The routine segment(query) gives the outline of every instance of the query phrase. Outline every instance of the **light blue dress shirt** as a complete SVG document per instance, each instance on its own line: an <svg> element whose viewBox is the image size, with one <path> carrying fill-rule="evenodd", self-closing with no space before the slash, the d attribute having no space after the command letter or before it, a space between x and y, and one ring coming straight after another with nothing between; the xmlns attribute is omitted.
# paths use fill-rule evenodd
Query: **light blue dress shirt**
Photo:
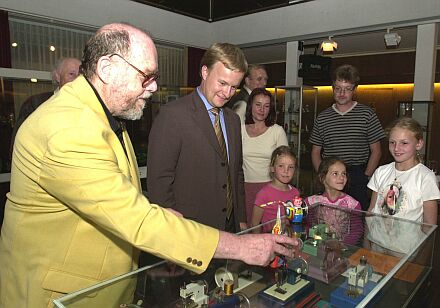
<svg viewBox="0 0 440 308"><path fill-rule="evenodd" d="M196 88L198 94L202 100L204 104L212 123L214 129L215 118L214 114L209 110L213 108L214 108L207 100L205 96L202 93L199 87ZM226 127L224 117L224 113L223 108L220 108L220 121L222 130L226 145L228 156L228 160L229 158L229 152L228 139L226 131Z"/></svg>

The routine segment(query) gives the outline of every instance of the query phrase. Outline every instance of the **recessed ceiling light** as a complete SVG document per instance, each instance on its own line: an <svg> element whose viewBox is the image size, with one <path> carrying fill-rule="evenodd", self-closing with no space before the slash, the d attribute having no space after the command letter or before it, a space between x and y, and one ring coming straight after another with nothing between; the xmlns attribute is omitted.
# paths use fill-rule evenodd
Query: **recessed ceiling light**
<svg viewBox="0 0 440 308"><path fill-rule="evenodd" d="M51 45L50 44L49 50L53 52L54 51L56 50L55 46Z"/></svg>
<svg viewBox="0 0 440 308"><path fill-rule="evenodd" d="M32 78L29 80L33 83L37 83L38 82L37 78Z"/></svg>
<svg viewBox="0 0 440 308"><path fill-rule="evenodd" d="M13 47L17 47L18 45L18 43L14 42L10 45Z"/></svg>

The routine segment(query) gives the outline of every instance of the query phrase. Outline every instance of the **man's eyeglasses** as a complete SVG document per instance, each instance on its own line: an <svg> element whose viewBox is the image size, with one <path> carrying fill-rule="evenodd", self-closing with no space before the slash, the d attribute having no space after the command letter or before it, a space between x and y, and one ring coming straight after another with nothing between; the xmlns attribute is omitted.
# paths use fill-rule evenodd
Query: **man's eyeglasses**
<svg viewBox="0 0 440 308"><path fill-rule="evenodd" d="M333 88L334 92L338 93L347 92L345 93L350 93L354 91L355 87L356 86L346 87L333 86Z"/></svg>
<svg viewBox="0 0 440 308"><path fill-rule="evenodd" d="M144 80L142 82L142 87L145 88L150 84L158 79L160 75L159 76L159 72L154 72L150 74L146 74L135 66L129 62L123 57L121 55L114 53L116 54L112 54L108 57L116 56L120 57L123 60L129 65L133 68L140 74L144 77Z"/></svg>

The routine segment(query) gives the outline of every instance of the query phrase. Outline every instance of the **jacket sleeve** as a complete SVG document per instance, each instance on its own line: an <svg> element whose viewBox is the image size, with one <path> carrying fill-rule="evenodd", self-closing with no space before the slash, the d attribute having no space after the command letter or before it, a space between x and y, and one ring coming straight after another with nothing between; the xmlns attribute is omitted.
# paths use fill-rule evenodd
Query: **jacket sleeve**
<svg viewBox="0 0 440 308"><path fill-rule="evenodd" d="M219 234L217 230L186 219L180 218L157 205L150 203L132 183L128 175L121 169L119 160L126 157L117 155L108 138L118 138L109 130L100 130L90 124L81 123L78 127L69 127L58 132L50 137L47 151L41 162L41 172L39 179L41 187L60 202L93 226L99 226L140 249L169 260L193 271L200 272L204 271L214 254L218 242ZM188 261L189 257L198 260L198 264ZM89 118L84 122L92 122Z"/></svg>

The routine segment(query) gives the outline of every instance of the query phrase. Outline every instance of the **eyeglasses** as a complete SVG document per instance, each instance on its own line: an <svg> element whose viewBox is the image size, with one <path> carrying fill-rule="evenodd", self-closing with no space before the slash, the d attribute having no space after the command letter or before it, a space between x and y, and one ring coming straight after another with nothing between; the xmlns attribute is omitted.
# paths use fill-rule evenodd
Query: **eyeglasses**
<svg viewBox="0 0 440 308"><path fill-rule="evenodd" d="M339 93L345 92L350 93L354 91L355 87L356 86L349 87L345 87L333 86L333 88L334 92Z"/></svg>
<svg viewBox="0 0 440 308"><path fill-rule="evenodd" d="M135 66L126 60L125 58L118 54L112 54L108 57L116 56L120 57L123 60L129 65L133 68L140 74L144 77L144 80L142 82L142 87L145 88L150 84L155 81L160 77L159 72L154 72L150 74L146 74Z"/></svg>

